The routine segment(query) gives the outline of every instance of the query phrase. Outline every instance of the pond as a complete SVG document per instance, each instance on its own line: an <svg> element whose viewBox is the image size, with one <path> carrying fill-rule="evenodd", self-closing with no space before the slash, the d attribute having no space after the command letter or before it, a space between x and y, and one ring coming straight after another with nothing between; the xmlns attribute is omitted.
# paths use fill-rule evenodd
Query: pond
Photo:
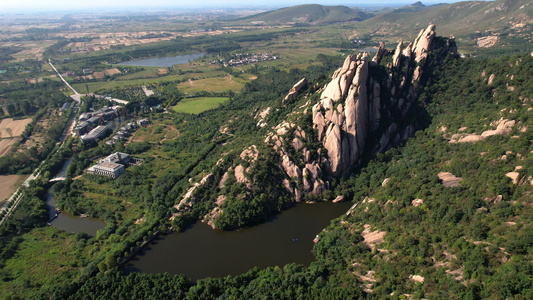
<svg viewBox="0 0 533 300"><path fill-rule="evenodd" d="M329 225L330 221L346 212L351 207L350 202L336 204L330 203L300 204L271 218L268 222L249 228L229 232L218 230L214 230L206 224L198 222L189 229L182 233L176 233L160 237L125 266L126 272L134 272L182 274L194 280L206 277L217 277L241 274L254 267L282 266L289 263L308 264L312 262L314 258L311 252L314 238L321 230Z"/></svg>
<svg viewBox="0 0 533 300"><path fill-rule="evenodd" d="M79 216L75 216L63 211L59 213L56 207L56 200L52 192L53 186L48 189L46 202L48 207L49 213L50 225L68 232L74 232L72 233L83 232L95 237L97 231L105 227L105 223L99 219L90 217L82 218ZM67 169L71 162L71 159L67 159L62 168L55 177L64 177Z"/></svg>
<svg viewBox="0 0 533 300"><path fill-rule="evenodd" d="M119 65L138 66L142 66L165 67L170 67L174 65L187 63L196 59L204 57L206 55L203 53L192 53L194 54L181 55L170 57L162 57L137 60L130 61L119 63Z"/></svg>

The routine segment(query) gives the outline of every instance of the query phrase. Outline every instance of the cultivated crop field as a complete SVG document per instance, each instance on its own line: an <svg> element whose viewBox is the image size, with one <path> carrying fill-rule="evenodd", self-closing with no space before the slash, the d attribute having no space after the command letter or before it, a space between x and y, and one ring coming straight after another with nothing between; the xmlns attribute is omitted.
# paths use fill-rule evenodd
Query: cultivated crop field
<svg viewBox="0 0 533 300"><path fill-rule="evenodd" d="M4 138L20 136L23 132L26 126L30 123L31 123L32 119L30 118L19 120L13 120L13 118L5 118L7 119L2 119L0 123L0 138Z"/></svg>
<svg viewBox="0 0 533 300"><path fill-rule="evenodd" d="M198 114L207 110L217 108L221 104L229 100L229 98L225 97L199 97L195 98L192 98L185 100L180 101L177 105L173 107L173 110L177 112L194 114Z"/></svg>

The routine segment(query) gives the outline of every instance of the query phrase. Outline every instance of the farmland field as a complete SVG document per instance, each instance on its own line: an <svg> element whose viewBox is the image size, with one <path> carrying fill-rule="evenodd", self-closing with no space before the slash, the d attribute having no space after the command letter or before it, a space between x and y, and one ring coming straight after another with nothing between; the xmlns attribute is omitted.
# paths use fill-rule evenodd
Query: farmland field
<svg viewBox="0 0 533 300"><path fill-rule="evenodd" d="M204 111L216 108L221 104L229 100L229 98L225 97L199 97L195 98L192 98L185 100L180 101L177 105L173 107L173 110L177 112L196 114L198 114Z"/></svg>
<svg viewBox="0 0 533 300"><path fill-rule="evenodd" d="M19 120L14 120L11 118L5 118L7 119L2 119L0 123L0 138L4 138L20 136L28 124L31 123L32 119L30 118Z"/></svg>
<svg viewBox="0 0 533 300"><path fill-rule="evenodd" d="M16 183L24 177L25 176L15 175L1 175L0 178L0 202L1 202L10 197L12 193L16 190Z"/></svg>
<svg viewBox="0 0 533 300"><path fill-rule="evenodd" d="M1 139L0 142L0 156L6 155L9 151L11 148L11 147L18 139L15 138L11 139L7 138L5 139Z"/></svg>

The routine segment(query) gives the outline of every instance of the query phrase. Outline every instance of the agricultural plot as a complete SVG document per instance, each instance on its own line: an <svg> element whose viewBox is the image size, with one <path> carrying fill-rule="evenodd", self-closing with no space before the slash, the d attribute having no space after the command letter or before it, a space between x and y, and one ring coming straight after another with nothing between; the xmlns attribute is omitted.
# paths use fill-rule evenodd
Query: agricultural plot
<svg viewBox="0 0 533 300"><path fill-rule="evenodd" d="M14 138L12 139L6 138L8 139L1 139L0 142L0 156L3 156L7 154L11 149L12 145L16 143L18 139Z"/></svg>
<svg viewBox="0 0 533 300"><path fill-rule="evenodd" d="M177 105L173 107L173 110L177 112L194 114L198 114L207 110L213 109L218 107L223 103L230 99L226 97L198 97L196 98L192 98L185 100L180 101Z"/></svg>
<svg viewBox="0 0 533 300"><path fill-rule="evenodd" d="M12 193L16 190L17 184L23 177L24 176L16 175L0 175L0 202L2 202L6 199L10 197Z"/></svg>
<svg viewBox="0 0 533 300"><path fill-rule="evenodd" d="M32 119L30 118L19 120L13 120L13 118L5 118L7 119L2 119L0 123L0 138L8 138L20 136L23 132L26 126L30 123L31 123Z"/></svg>
<svg viewBox="0 0 533 300"><path fill-rule="evenodd" d="M109 76L110 76L121 73L117 68L111 68L113 69L108 69L104 71L105 74Z"/></svg>

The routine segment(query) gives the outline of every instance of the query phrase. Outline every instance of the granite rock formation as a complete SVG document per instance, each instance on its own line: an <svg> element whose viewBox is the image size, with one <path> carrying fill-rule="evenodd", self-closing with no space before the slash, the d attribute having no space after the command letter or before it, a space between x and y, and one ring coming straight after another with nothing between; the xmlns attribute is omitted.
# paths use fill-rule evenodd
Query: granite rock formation
<svg viewBox="0 0 533 300"><path fill-rule="evenodd" d="M425 111L418 101L418 92L424 85L432 70L449 54L457 54L454 40L435 36L435 25L430 25L418 35L414 42L405 46L401 41L394 51L388 51L383 42L373 58L367 53L347 56L342 66L334 72L330 80L322 88L311 82L311 88L304 88L309 84L306 79L299 80L282 101L283 105L276 108L257 108L253 114L259 119L258 128L272 126L261 145L243 148L241 155L213 169L213 174L223 174L218 181L212 183L214 189L218 190L216 204L203 219L215 228L216 219L225 213L229 191L228 184L240 184L242 193L237 197L238 201L251 201L256 197L252 194L267 183L271 194L263 197L272 197L271 201L284 197L291 202L322 199L325 191L329 190L333 179L350 176L354 168L361 163L363 156L385 151L414 135L417 129L421 128L420 116ZM259 164L269 159L270 174L278 174L268 183L256 181L255 176L261 168ZM285 119L275 126L269 125L270 110L281 111L287 108Z"/></svg>

